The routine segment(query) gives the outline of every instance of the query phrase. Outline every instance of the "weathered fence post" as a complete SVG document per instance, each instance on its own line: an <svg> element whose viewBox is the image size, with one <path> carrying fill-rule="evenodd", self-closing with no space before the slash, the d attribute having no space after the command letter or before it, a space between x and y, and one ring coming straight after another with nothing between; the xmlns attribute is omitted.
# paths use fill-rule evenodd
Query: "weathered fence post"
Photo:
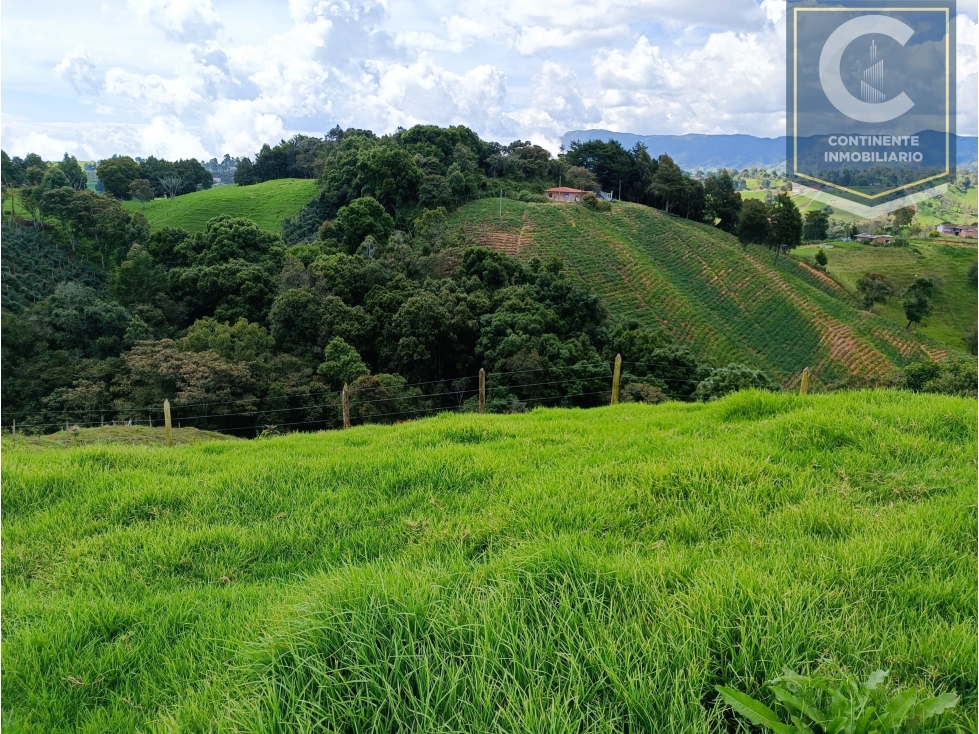
<svg viewBox="0 0 979 734"><path fill-rule="evenodd" d="M479 375L479 413L483 415L486 411L486 377L484 368L480 368Z"/></svg>
<svg viewBox="0 0 979 734"><path fill-rule="evenodd" d="M14 419L12 423L12 435L16 435L16 420Z"/></svg>
<svg viewBox="0 0 979 734"><path fill-rule="evenodd" d="M800 395L807 395L808 391L809 382L810 376L810 370L807 366L803 371L801 380L800 389Z"/></svg>
<svg viewBox="0 0 979 734"><path fill-rule="evenodd" d="M350 409L349 400L348 387L345 383L342 393L342 403L343 425L344 428L350 428Z"/></svg>
<svg viewBox="0 0 979 734"><path fill-rule="evenodd" d="M611 403L613 405L617 405L619 401L619 390L622 359L621 354L617 354L615 359L613 377Z"/></svg>
<svg viewBox="0 0 979 734"><path fill-rule="evenodd" d="M172 426L170 409L170 405L168 399L165 399L163 405L165 424L165 433L168 447L172 448L173 446Z"/></svg>
<svg viewBox="0 0 979 734"><path fill-rule="evenodd" d="M104 427L104 415L100 415L100 427Z"/></svg>

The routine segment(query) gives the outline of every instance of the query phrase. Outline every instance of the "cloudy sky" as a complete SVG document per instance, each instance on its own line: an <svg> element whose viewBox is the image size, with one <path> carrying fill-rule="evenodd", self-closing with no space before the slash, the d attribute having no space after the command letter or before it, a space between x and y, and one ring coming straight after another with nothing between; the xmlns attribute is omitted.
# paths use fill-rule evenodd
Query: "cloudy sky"
<svg viewBox="0 0 979 734"><path fill-rule="evenodd" d="M520 0L442 0L424 3L322 0L4 0L0 30L2 145L12 156L35 152L50 160L68 152L86 161L118 154L203 158L252 154L265 142L274 143L297 132L321 135L337 124L387 132L418 123L467 124L485 138L504 141L527 138L556 151L564 131L596 127L639 134L732 133L777 136L784 130L784 1L772 0L597 0L561 3ZM964 1L957 15L959 134L977 135L977 0Z"/></svg>

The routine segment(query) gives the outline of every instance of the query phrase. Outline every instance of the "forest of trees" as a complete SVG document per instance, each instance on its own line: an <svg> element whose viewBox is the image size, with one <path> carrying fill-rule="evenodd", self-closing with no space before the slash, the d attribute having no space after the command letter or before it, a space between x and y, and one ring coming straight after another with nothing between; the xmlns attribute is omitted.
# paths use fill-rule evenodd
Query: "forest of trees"
<svg viewBox="0 0 979 734"><path fill-rule="evenodd" d="M467 245L447 224L450 210L472 198L505 192L523 200L542 200L541 191L562 181L621 197L735 232L745 241L790 247L799 243L805 223L785 192L769 203L742 199L726 170L698 181L685 174L665 155L653 159L640 145L628 152L616 143L577 143L557 158L532 143L491 144L464 127L419 126L380 137L366 130L333 130L322 139L299 137L261 150L256 158L207 163L114 157L98 164L105 195L91 191L79 163L67 155L59 162L2 157L5 207L2 306L3 425L39 432L106 421L157 419L165 397L182 424L255 435L268 425L305 430L335 426L339 420L339 390L349 385L354 420L392 421L444 409L474 409L477 371L489 371L491 411L517 411L540 405L591 406L607 401L611 360L620 352L627 363L621 390L625 400L706 399L746 386L772 387L765 374L739 365L711 367L662 331L611 319L596 296L563 274L561 261L520 260ZM173 196L210 185L213 168L234 168L241 184L287 176L316 177L320 192L276 232L263 231L249 219L224 214L209 221L202 232L150 227L139 209L128 213L119 200ZM808 219L808 233L818 233L825 222Z"/></svg>
<svg viewBox="0 0 979 734"><path fill-rule="evenodd" d="M317 177L321 192L276 233L263 231L248 219L219 215L196 235L170 227L151 232L141 212L127 213L118 200L152 194L138 189L170 175L164 161L115 157L98 165L106 196L89 190L70 156L58 163L4 158L5 193L28 217L9 214L4 220L3 358L3 425L16 421L23 430L49 432L69 424L153 418L165 397L185 424L255 435L266 424L311 429L337 425L339 390L349 384L354 419L385 421L448 408L472 408L480 366L491 374L489 410L514 411L541 405L596 405L607 399L611 360L619 352L626 358L623 398L650 401L704 398L741 386L770 384L763 374L736 365L713 370L663 332L611 320L596 296L563 275L561 262L524 261L467 246L446 227L450 208L501 187L530 200L570 174L608 188L608 177L622 172L577 149L558 159L532 143L488 144L465 127L420 126L382 137L360 130L333 131L323 139L300 138L262 150L250 166L255 179L300 174ZM642 201L692 215L698 211L681 193L690 183L666 157L654 160L637 150L627 155L645 165L622 189ZM718 224L733 229L736 217L723 206L734 192L721 175L712 211ZM174 163L179 176L194 168Z"/></svg>

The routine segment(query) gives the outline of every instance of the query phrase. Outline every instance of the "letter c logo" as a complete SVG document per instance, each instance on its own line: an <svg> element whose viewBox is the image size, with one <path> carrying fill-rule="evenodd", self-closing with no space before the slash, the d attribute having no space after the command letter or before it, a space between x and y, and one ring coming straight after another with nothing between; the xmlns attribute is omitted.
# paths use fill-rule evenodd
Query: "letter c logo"
<svg viewBox="0 0 979 734"><path fill-rule="evenodd" d="M860 122L875 123L890 121L904 114L914 106L914 102L903 92L893 99L877 104L864 102L854 97L845 87L840 70L842 55L850 43L861 36L873 33L887 35L904 46L915 31L910 26L894 18L880 15L868 15L852 19L839 26L828 38L820 54L819 71L821 84L827 97L834 107L847 116Z"/></svg>

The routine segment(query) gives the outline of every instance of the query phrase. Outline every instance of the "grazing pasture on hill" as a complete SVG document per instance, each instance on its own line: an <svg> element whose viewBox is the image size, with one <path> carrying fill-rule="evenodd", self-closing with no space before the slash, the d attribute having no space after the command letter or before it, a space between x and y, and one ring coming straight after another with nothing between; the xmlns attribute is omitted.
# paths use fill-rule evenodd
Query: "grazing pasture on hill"
<svg viewBox="0 0 979 734"><path fill-rule="evenodd" d="M883 274L894 284L896 292L886 303L873 306L875 312L901 325L906 325L900 294L916 277L932 277L939 286L933 300L933 311L916 330L956 350L964 349L962 337L976 322L977 305L977 289L975 281L969 274L969 269L978 258L976 246L955 246L940 244L925 239L912 241L909 247L873 247L857 243L834 243L833 248L825 251L828 258L827 272L851 294L857 297L856 282L868 272ZM794 251L796 256L811 260L817 249L803 246Z"/></svg>
<svg viewBox="0 0 979 734"><path fill-rule="evenodd" d="M4 440L3 726L11 732L138 731L436 731L487 732L734 731L729 711L716 700L715 685L732 686L775 705L763 683L787 666L829 674L889 669L895 686L958 694L962 704L923 730L947 732L976 729L976 402L959 398L867 391L811 396L747 392L706 404L623 405L591 410L538 410L526 415L451 415L393 426L174 447L100 445L41 448Z"/></svg>
<svg viewBox="0 0 979 734"><path fill-rule="evenodd" d="M154 232L164 227L178 227L194 233L202 231L207 221L222 214L252 219L261 229L279 233L282 220L296 214L317 192L316 181L308 179L279 179L244 187L233 185L215 187L208 190L187 194L170 199L157 199L145 204L145 214ZM137 201L126 201L122 206L131 211L141 211L143 206Z"/></svg>

